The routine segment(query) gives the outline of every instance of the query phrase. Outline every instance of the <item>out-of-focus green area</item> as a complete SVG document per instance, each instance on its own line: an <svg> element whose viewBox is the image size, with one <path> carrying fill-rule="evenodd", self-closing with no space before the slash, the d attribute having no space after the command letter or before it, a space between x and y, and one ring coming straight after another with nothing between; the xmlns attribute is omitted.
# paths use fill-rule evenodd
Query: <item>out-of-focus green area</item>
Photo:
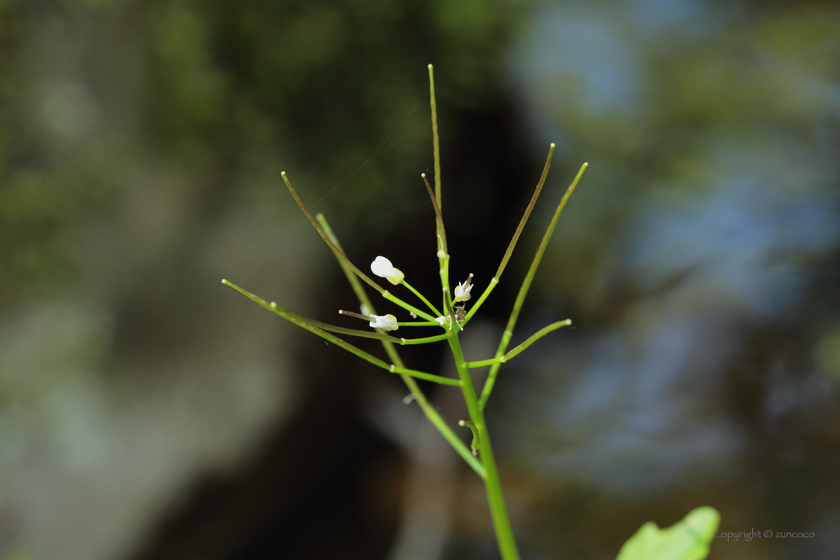
<svg viewBox="0 0 840 560"><path fill-rule="evenodd" d="M678 523L666 529L660 529L652 522L646 523L622 548L616 560L702 560L708 556L710 543L713 539L720 521L720 516L713 508L703 507L694 510Z"/></svg>
<svg viewBox="0 0 840 560"><path fill-rule="evenodd" d="M309 207L326 214L348 252L363 269L376 255L386 255L431 299L436 279L431 210L418 175L432 166L426 64L435 63L443 166L444 210L457 280L473 272L480 291L494 271L537 179L549 141L558 143L549 183L494 298L464 335L469 359L487 358L549 215L580 162L591 165L560 223L512 342L550 322L571 317L577 329L551 336L503 368L489 411L521 548L536 557L614 558L620 546L644 520L668 527L696 504L710 504L722 513L722 530L813 530L816 540L712 545L712 558L836 558L838 425L840 233L837 154L840 107L840 10L826 2L761 3L634 0L539 2L506 0L396 1L7 0L0 3L0 556L17 551L43 559L220 557L225 558L384 558L409 549L402 474L425 455L377 424L371 398L391 382L275 320L218 283L224 277L291 309L325 320L354 300L337 267L282 188L279 171L286 170ZM479 487L451 472L448 480L420 480L416 496L437 496L453 515L431 514L426 539L442 558L493 558L492 538ZM408 351L407 360L435 372L444 354L433 349ZM461 414L439 393L433 397L454 426Z"/></svg>
<svg viewBox="0 0 840 560"><path fill-rule="evenodd" d="M430 146L426 65L433 61L449 76L437 95L449 114L461 107L478 107L501 86L503 39L522 6L505 2L415 2L51 1L0 2L0 489L0 556L14 550L40 558L117 558L140 554L154 545L157 526L203 479L232 472L266 448L294 411L309 402L311 373L297 363L300 335L232 298L218 281L227 276L303 312L313 312L331 277L320 270L333 264L304 228L289 229L298 216L280 187L280 170L287 170L309 204L329 213L334 225L346 231L372 221L381 237L400 216L376 220L398 208L417 207L424 193L408 189L429 162ZM250 529L215 532L226 544L214 544L214 554L231 554L261 530L259 515ZM314 484L279 472L269 485ZM297 465L308 465L319 456L306 449ZM390 532L384 527L375 531L385 543ZM341 184L321 205L315 204Z"/></svg>
<svg viewBox="0 0 840 560"><path fill-rule="evenodd" d="M371 156L388 148L388 153L372 160L354 176L355 197L342 197L340 210L371 217L382 212L378 202L385 191L404 188L404 177L417 175L414 159L428 151L428 117L422 107L426 88L423 68L430 59L440 60L450 77L440 96L452 112L452 98L465 105L480 103L485 88L497 87L503 41L515 6L504 2L453 2L440 4L361 0L352 2L152 2L4 2L3 7L3 205L3 301L54 287L73 278L76 225L124 204L132 183L155 173L176 177L176 196L195 202L197 218L210 219L215 208L238 187L261 197L274 188L280 166L306 174L313 184L334 186Z"/></svg>

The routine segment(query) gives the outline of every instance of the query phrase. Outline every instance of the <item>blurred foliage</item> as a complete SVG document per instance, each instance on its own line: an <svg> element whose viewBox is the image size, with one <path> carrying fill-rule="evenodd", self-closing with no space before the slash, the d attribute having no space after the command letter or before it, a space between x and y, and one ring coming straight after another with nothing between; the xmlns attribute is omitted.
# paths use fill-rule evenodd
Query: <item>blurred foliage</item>
<svg viewBox="0 0 840 560"><path fill-rule="evenodd" d="M638 515L649 518L698 500L714 505L733 529L738 517L759 523L824 526L837 519L837 506L825 498L837 485L839 399L832 373L836 368L834 331L840 313L837 292L840 251L840 167L837 156L840 127L840 9L830 2L709 4L691 1L554 2L541 4L513 47L511 68L525 115L540 142L557 141L556 161L567 162L566 178L582 160L591 166L564 213L522 317L532 316L531 330L557 318L572 317L578 328L543 344L499 376L501 412L511 428L504 444L530 487L531 522L552 521L532 530L546 555L577 555L580 538ZM713 553L741 559L784 557L780 543L755 543L750 548ZM836 557L836 543L801 544L800 555L823 558ZM598 551L605 539L589 536L585 549ZM511 262L521 275L528 262ZM534 245L541 231L526 231ZM516 339L530 332L525 321Z"/></svg>
<svg viewBox="0 0 840 560"><path fill-rule="evenodd" d="M836 381L840 382L840 328L834 328L825 333L819 341L816 348L816 359L817 363L824 372L833 377Z"/></svg>
<svg viewBox="0 0 840 560"><path fill-rule="evenodd" d="M646 523L624 544L616 560L702 560L708 556L710 543L720 522L720 514L711 507L701 507L692 511L681 521L666 529L659 529L653 521Z"/></svg>
<svg viewBox="0 0 840 560"><path fill-rule="evenodd" d="M616 306L614 284L603 285L604 292L589 289L596 277L603 279L605 264L626 248L626 229L651 200L688 207L719 190L748 182L769 183L766 189L800 204L817 197L824 204L836 205L836 196L827 186L837 177L836 142L838 126L837 85L840 80L840 9L823 2L729 8L682 0L661 5L655 2L606 2L599 12L581 2L546 4L516 50L513 72L522 82L522 96L534 114L545 139L558 138L561 157L593 164L587 179L598 188L582 189L578 198L585 210L564 215L560 233L569 242L553 244L555 255L541 281L547 292L575 297L576 303L607 316Z"/></svg>
<svg viewBox="0 0 840 560"><path fill-rule="evenodd" d="M393 222L372 220L426 198L416 176L432 162L425 64L436 64L446 192L464 194L453 227L472 236L457 249L474 261L477 282L496 267L488 240L509 236L539 171L518 175L527 156L510 150L520 126L534 130L536 159L556 140L555 168L531 224L545 223L554 197L583 160L592 165L565 214L539 274L523 317L573 318L580 329L541 346L543 354L500 381L500 393L508 393L512 436L500 442L506 458L519 460L531 511L524 540L552 553L614 555L618 526L639 527L638 507L646 507L644 518L683 509L711 485L731 522L748 519L829 526L837 507L827 497L836 462L836 404L820 375L838 375L838 323L837 274L827 271L814 289L815 270L838 259L838 85L840 78L840 9L828 2L767 3L628 0L537 2L530 0L375 0L321 1L213 0L4 0L0 2L0 323L0 394L5 456L25 457L26 436L53 425L38 417L31 432L15 425L18 410L51 401L53 424L78 430L61 441L86 462L95 460L78 441L113 448L96 430L111 429L110 405L91 406L89 396L50 398L53 387L131 364L149 385L200 371L172 403L180 409L208 384L206 357L226 373L236 369L219 358L238 350L260 362L275 332L256 338L249 318L212 315L226 305L211 298L206 263L228 257L244 274L270 247L254 244L255 222L291 224L298 216L280 186L279 171L286 169L307 203L326 213L337 230L348 232L365 223L381 248ZM498 287L491 305L513 299L514 278ZM834 558L829 540L814 541L812 558ZM529 250L520 250L507 273L512 278L528 264ZM63 480L47 468L35 479L27 459L19 461L30 480ZM528 225L521 246L535 246L541 227ZM745 558L771 558L757 546L735 552ZM806 361L795 362L782 352L799 344ZM404 234L397 242L409 261L412 240ZM762 359L742 365L755 344ZM46 452L41 466L64 464ZM302 243L296 257L306 258L310 247ZM73 301L56 306L56 293ZM70 409L85 417L73 425ZM234 212L246 198L248 212Z"/></svg>
<svg viewBox="0 0 840 560"><path fill-rule="evenodd" d="M428 162L429 151L425 64L435 62L448 77L440 92L441 105L453 112L460 105L476 104L499 84L501 53L523 3L510 0L461 0L449 2L382 0L261 2L171 0L147 3L129 2L38 0L0 3L0 99L0 236L2 240L0 302L68 284L74 276L74 242L80 225L96 214L107 215L144 176L166 174L179 178L168 187L180 189L210 218L232 189L258 189L260 197L276 186L281 166L307 185L302 191L317 200L367 162L352 178L355 197L342 197L335 211L368 220L383 213L379 202L386 193L401 192Z"/></svg>
<svg viewBox="0 0 840 560"><path fill-rule="evenodd" d="M449 2L387 0L319 1L209 0L0 0L0 413L0 486L14 488L13 497L0 496L0 557L14 544L43 557L113 558L116 545L133 546L162 508L197 477L240 461L293 404L291 337L277 341L278 332L249 317L247 307L228 308L218 282L223 274L243 275L253 267L292 222L289 196L281 190L280 171L286 168L307 202L313 205L344 180L354 196L332 196L316 209L328 212L337 228L372 220L412 185L424 202L419 176L431 159L426 65L432 61L448 77L437 96L449 111L482 104L503 71L503 48L523 4L513 0ZM301 308L314 282L306 274L317 263L305 238L276 251L260 271ZM279 278L278 252L296 262L294 282ZM263 247L254 241L254 231L272 239ZM318 454L300 454L316 462Z"/></svg>

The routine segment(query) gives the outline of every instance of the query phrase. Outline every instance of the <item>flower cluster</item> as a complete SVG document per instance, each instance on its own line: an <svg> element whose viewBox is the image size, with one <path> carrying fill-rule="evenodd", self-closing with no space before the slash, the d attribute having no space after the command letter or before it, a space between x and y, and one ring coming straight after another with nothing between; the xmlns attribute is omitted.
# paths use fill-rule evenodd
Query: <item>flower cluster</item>
<svg viewBox="0 0 840 560"><path fill-rule="evenodd" d="M561 211L585 169L584 164L560 202L524 281L494 358L467 362L460 347L459 334L498 283L545 182L555 145L551 144L542 176L496 272L468 312L465 306L473 291L472 274L452 291L449 273L450 258L441 208L440 171L435 95L432 68L429 64L430 87L435 165L435 190L425 175L421 175L436 215L437 256L444 304L440 309L406 281L404 273L383 256L377 256L370 265L372 274L413 293L425 306L416 307L385 289L358 268L348 259L323 215L313 216L296 192L285 172L281 176L290 193L308 219L336 256L359 300L361 313L339 310L339 314L366 321L375 332L324 323L298 315L224 280L223 282L272 312L375 366L401 376L414 399L434 426L454 449L484 481L502 559L520 560L505 507L484 413L501 364L518 355L541 337L570 324L570 320L558 321L543 328L513 349L508 348L519 311ZM461 389L471 419L459 422L460 426L469 427L474 436L469 448L433 407L417 384L418 379ZM443 341L450 346L458 378L406 368L395 346L429 344ZM415 321L400 323L393 314L377 315L362 283L377 291L383 298L407 311ZM401 327L428 327L437 324L446 332L431 336L398 338L387 333ZM357 337L381 341L388 355L388 362L346 341L345 337ZM469 369L490 367L481 389L477 390Z"/></svg>

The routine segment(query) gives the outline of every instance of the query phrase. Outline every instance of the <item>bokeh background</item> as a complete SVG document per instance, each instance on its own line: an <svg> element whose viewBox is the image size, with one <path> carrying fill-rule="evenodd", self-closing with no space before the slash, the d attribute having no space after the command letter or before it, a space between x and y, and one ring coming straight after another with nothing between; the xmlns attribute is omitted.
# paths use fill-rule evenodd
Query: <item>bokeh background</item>
<svg viewBox="0 0 840 560"><path fill-rule="evenodd" d="M478 291L489 281L536 183L550 142L558 144L547 187L499 287L463 336L469 359L489 357L551 211L582 162L591 166L566 210L526 303L514 343L550 322L571 317L576 327L553 333L504 368L487 411L523 559L609 559L645 520L668 526L699 505L720 510L723 531L812 531L814 538L713 541L711 559L835 559L840 551L840 8L828 1L578 0L286 0L2 0L0 4L0 558L45 560L498 559L481 484L424 420L397 379L284 322L219 283L223 277L299 313L346 324L335 312L356 302L333 258L304 220L279 179L285 169L309 206L326 214L350 256L363 268L378 254L389 256L421 292L436 294L434 217L418 174L432 168L427 63L435 63L442 147L444 206L456 279L473 272ZM447 372L444 347L413 347L404 358L417 369ZM452 390L427 387L436 405L453 426L464 415Z"/></svg>

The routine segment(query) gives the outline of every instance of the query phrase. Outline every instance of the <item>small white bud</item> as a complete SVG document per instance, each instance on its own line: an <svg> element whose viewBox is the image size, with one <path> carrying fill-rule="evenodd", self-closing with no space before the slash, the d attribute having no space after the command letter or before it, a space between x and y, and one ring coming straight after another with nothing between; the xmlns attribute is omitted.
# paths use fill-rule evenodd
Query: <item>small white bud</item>
<svg viewBox="0 0 840 560"><path fill-rule="evenodd" d="M471 283L472 274L462 285L460 282L454 291L455 297L456 302L462 302L468 301L471 297L470 293L473 287Z"/></svg>
<svg viewBox="0 0 840 560"><path fill-rule="evenodd" d="M398 285L403 281L404 275L400 270L395 268L389 259L381 256L377 256L370 266L372 272L377 276L385 278L393 285Z"/></svg>
<svg viewBox="0 0 840 560"><path fill-rule="evenodd" d="M393 331L398 329L397 321L396 317L390 314L383 316L379 316L373 315L374 320L369 323L370 327L377 328L388 331Z"/></svg>

